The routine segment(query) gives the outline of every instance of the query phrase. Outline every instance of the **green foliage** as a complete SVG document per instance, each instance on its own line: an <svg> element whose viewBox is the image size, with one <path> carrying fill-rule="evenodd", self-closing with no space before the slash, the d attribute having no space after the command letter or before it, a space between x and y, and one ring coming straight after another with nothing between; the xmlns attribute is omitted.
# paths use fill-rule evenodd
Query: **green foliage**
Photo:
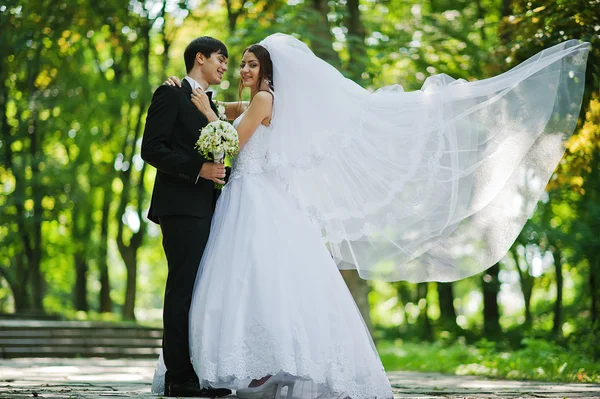
<svg viewBox="0 0 600 399"><path fill-rule="evenodd" d="M474 375L507 379L556 381L563 382L581 382L600 383L600 362L595 362L585 353L566 349L546 340L534 339L523 339L522 348L514 351L506 351L502 346L490 341L482 340L472 345L466 345L462 339L452 343L438 342L433 343L391 342L380 342L378 346L379 352L386 370L404 370L437 372L461 375Z"/></svg>

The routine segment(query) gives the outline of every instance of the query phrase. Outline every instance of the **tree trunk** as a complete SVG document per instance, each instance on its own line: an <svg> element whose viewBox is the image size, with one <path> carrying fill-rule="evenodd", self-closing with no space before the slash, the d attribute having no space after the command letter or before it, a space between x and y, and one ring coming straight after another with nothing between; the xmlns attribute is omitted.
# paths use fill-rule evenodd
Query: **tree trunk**
<svg viewBox="0 0 600 399"><path fill-rule="evenodd" d="M87 297L88 289L87 285L88 271L89 269L86 251L87 239L91 230L89 226L90 219L85 208L81 208L86 205L82 205L72 210L73 225L72 234L75 239L74 265L75 267L75 283L73 291L74 297L74 306L76 310L85 311L89 311L89 305ZM78 193L81 196L89 194L82 191Z"/></svg>
<svg viewBox="0 0 600 399"><path fill-rule="evenodd" d="M430 341L433 339L433 333L431 321L428 314L428 303L427 299L428 287L428 283L424 282L425 283L417 283L417 302L420 310L419 313L419 322L422 328L422 334L423 339Z"/></svg>
<svg viewBox="0 0 600 399"><path fill-rule="evenodd" d="M506 17L510 15L512 11L511 6L512 1L510 0L503 0L502 5L502 17Z"/></svg>
<svg viewBox="0 0 600 399"><path fill-rule="evenodd" d="M520 258L517 251L517 243L510 248L509 252L515 261L516 269L518 273L519 277L520 285L524 300L525 325L529 327L533 324L533 318L531 312L531 301L532 293L533 289L534 279L529 273L529 265L526 271L523 271L520 266ZM523 261L527 262L526 260Z"/></svg>
<svg viewBox="0 0 600 399"><path fill-rule="evenodd" d="M137 254L142 244L145 230L145 226L142 217L142 206L145 196L145 190L142 183L147 169L145 163L140 173L139 181L137 187L138 213L140 220L140 227L139 231L133 234L127 247L122 250L123 257L127 271L127 277L125 301L123 312L124 318L128 320L135 320L135 304L137 285ZM120 242L122 248L122 238Z"/></svg>
<svg viewBox="0 0 600 399"><path fill-rule="evenodd" d="M125 296L125 300L122 311L123 318L127 320L135 320L135 314L134 310L135 306L137 269L137 252L140 248L145 227L142 221L138 232L132 234L128 244L125 243L123 236L123 223L120 219L117 236L117 245L122 258L125 264L127 272L127 278ZM123 186L120 203L119 210L117 214L120 218L124 214L131 195L130 194L132 184L130 172L132 168L124 172L122 176ZM142 185L143 177L138 184ZM139 201L144 200L141 197ZM133 142L137 142L137 138Z"/></svg>
<svg viewBox="0 0 600 399"><path fill-rule="evenodd" d="M503 0L502 2L501 17L502 19L506 18L512 14L511 0ZM510 35L510 31L504 28L500 34L500 43L504 45L508 44Z"/></svg>
<svg viewBox="0 0 600 399"><path fill-rule="evenodd" d="M30 165L32 174L30 182L32 188L33 214L33 223L32 230L28 235L31 242L29 264L32 288L31 292L32 296L32 309L39 312L44 312L43 305L43 288L41 270L42 244L42 237L41 228L43 217L43 211L42 202L44 190L39 183L41 180L39 164L42 157L39 148L42 135L38 125L39 115L39 111L34 104L29 126L31 164ZM35 61L39 65L29 72L29 83L30 93L36 93L34 81L38 77L40 61L41 49L36 52Z"/></svg>
<svg viewBox="0 0 600 399"><path fill-rule="evenodd" d="M496 337L502 333L499 321L499 308L497 299L500 288L500 283L498 278L500 266L498 262L482 276L483 299L484 336L493 338Z"/></svg>
<svg viewBox="0 0 600 399"><path fill-rule="evenodd" d="M562 252L558 245L554 245L552 252L554 258L554 262L556 277L556 298L554 306L553 334L558 337L562 335L562 313L563 291L563 285L562 262L561 260L562 256Z"/></svg>
<svg viewBox="0 0 600 399"><path fill-rule="evenodd" d="M135 320L135 305L137 281L137 248L128 247L121 252L126 268L127 274L125 299L122 311L122 315L125 320Z"/></svg>
<svg viewBox="0 0 600 399"><path fill-rule="evenodd" d="M591 323L593 327L600 319L598 312L599 308L599 294L600 288L597 282L595 272L600 271L600 257L596 257L595 259L590 259L590 269L589 278L590 294L591 304L590 308L591 314Z"/></svg>
<svg viewBox="0 0 600 399"><path fill-rule="evenodd" d="M13 295L15 306L15 311L18 312L31 309L31 299L29 293L25 274L26 270L24 266L24 256L21 254L17 254L11 259L8 269L0 268L0 275L6 280Z"/></svg>
<svg viewBox="0 0 600 399"><path fill-rule="evenodd" d="M110 214L110 206L112 199L112 190L110 182L105 185L103 192L103 199L102 214L100 238L99 268L100 276L99 310L102 313L107 313L112 311L112 304L110 296L110 283L108 263L108 233Z"/></svg>
<svg viewBox="0 0 600 399"><path fill-rule="evenodd" d="M87 298L87 279L88 267L87 260L81 249L78 247L74 256L76 278L74 290L74 305L76 310L88 312L89 306ZM83 244L79 245L83 247Z"/></svg>
<svg viewBox="0 0 600 399"><path fill-rule="evenodd" d="M33 302L34 300L31 294L31 278L30 278L32 266L31 260L33 256L33 251L30 240L25 219L24 201L26 200L25 191L21 182L22 174L21 170L17 170L13 169L13 173L15 180L15 196L23 199L15 202L17 224L18 228L18 233L22 247L22 254L16 256L16 270L18 286L13 292L19 292L21 297L24 299L21 303L24 307L17 308L18 311L29 310L34 308Z"/></svg>
<svg viewBox="0 0 600 399"><path fill-rule="evenodd" d="M243 6L243 1L239 8L234 10L233 7L232 0L225 0L226 10L227 8L228 25L229 37L233 36L235 33L238 19L242 13L245 9Z"/></svg>
<svg viewBox="0 0 600 399"><path fill-rule="evenodd" d="M312 0L312 6L316 13L318 21L314 26L313 35L311 38L311 48L316 55L335 67L339 69L341 63L338 55L334 50L332 46L333 38L331 33L330 26L327 15L329 12L328 0Z"/></svg>
<svg viewBox="0 0 600 399"><path fill-rule="evenodd" d="M452 331L456 331L460 329L456 321L456 312L454 306L454 300L453 287L452 283L437 283L437 288L440 311L440 323L443 328Z"/></svg>
<svg viewBox="0 0 600 399"><path fill-rule="evenodd" d="M43 281L41 273L41 250L42 243L41 226L42 220L41 199L36 198L34 204L34 214L33 239L33 243L32 256L29 261L30 265L31 280L32 286L32 309L44 313L43 302L44 292ZM34 191L40 192L39 188ZM38 180L35 176L33 179Z"/></svg>
<svg viewBox="0 0 600 399"><path fill-rule="evenodd" d="M163 22L161 26L161 34L163 47L162 60L162 70L166 71L170 60L169 53L172 41L170 39L167 34L167 27L168 19L164 17L166 16L167 0L164 0L162 3L161 9L157 18L162 18ZM186 3L179 3L184 6Z"/></svg>
<svg viewBox="0 0 600 399"><path fill-rule="evenodd" d="M366 80L362 76L366 69L366 53L365 46L366 32L360 18L359 0L348 0L346 4L348 15L346 23L348 29L347 38L347 42L349 57L347 68L346 68L350 78L356 82L364 86Z"/></svg>

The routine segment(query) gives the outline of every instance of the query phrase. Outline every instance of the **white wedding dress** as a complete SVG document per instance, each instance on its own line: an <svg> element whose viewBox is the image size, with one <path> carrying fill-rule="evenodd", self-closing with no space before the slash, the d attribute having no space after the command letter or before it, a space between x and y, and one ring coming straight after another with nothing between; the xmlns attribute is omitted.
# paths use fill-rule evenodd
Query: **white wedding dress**
<svg viewBox="0 0 600 399"><path fill-rule="evenodd" d="M245 388L252 379L275 374L282 370L296 377L293 393L294 398L310 399L319 396L325 398L347 393L352 399L393 397L391 387L372 340L357 307L318 230L302 212L276 176L263 170L271 127L260 125L235 159L231 176L220 197L213 218L210 235L197 278L190 311L190 352L193 365L202 386L223 387L234 389ZM164 366L160 359L152 390L157 394L163 392Z"/></svg>

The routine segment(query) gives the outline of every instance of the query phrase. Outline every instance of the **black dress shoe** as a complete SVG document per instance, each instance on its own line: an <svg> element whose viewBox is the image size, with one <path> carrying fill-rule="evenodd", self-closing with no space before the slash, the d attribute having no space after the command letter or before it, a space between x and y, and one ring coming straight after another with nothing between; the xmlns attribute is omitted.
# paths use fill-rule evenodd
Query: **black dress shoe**
<svg viewBox="0 0 600 399"><path fill-rule="evenodd" d="M231 395L232 391L228 389L220 388L200 388L197 379L191 379L182 383L170 381L169 383L165 384L165 391L164 395L167 397L192 397L215 398Z"/></svg>

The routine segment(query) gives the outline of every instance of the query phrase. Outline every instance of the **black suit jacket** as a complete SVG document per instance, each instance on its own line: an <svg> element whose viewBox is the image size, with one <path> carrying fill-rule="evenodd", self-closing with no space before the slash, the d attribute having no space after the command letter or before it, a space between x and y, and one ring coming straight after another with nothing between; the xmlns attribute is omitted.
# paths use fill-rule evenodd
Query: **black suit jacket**
<svg viewBox="0 0 600 399"><path fill-rule="evenodd" d="M212 217L214 207L220 191L214 188L214 182L197 176L204 162L210 161L199 155L194 147L200 133L200 129L208 124L208 119L190 102L191 87L187 80L183 80L181 88L162 85L155 90L148 112L142 141L141 156L148 163L157 169L148 218L155 223L159 223L158 218L162 216L184 215L198 217ZM216 106L211 102L211 106L216 111Z"/></svg>

